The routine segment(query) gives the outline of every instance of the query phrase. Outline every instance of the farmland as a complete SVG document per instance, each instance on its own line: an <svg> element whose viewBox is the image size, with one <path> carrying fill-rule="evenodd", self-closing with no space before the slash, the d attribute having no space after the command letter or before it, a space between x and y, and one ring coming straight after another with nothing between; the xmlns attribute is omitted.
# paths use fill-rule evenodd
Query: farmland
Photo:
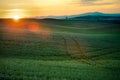
<svg viewBox="0 0 120 80"><path fill-rule="evenodd" d="M21 22L15 22L11 20L7 20L5 23L5 20L1 20L0 31L0 80L119 80L120 78L120 28L120 24L119 23L111 22L84 21L64 20L44 19L46 20L21 20Z"/></svg>

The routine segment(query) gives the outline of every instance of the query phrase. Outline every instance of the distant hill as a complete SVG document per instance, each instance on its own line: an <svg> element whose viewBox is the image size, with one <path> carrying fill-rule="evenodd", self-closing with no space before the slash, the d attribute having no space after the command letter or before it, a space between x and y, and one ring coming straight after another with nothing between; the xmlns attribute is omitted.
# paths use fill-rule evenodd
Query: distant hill
<svg viewBox="0 0 120 80"><path fill-rule="evenodd" d="M94 12L91 12L87 13L75 15L63 16L38 16L35 18L40 19L50 18L53 19L62 19L75 20L92 20L96 21L100 20L104 21L102 20L108 20L106 21L110 20L115 21L120 21L120 13L113 13L109 14L111 13L107 14L109 13Z"/></svg>
<svg viewBox="0 0 120 80"><path fill-rule="evenodd" d="M77 15L70 16L73 17L86 16L119 16L120 18L120 13L112 13L114 14L110 13L112 14L98 12L88 12L90 13L86 13Z"/></svg>
<svg viewBox="0 0 120 80"><path fill-rule="evenodd" d="M37 16L34 18L41 19L65 19L67 17L65 16Z"/></svg>
<svg viewBox="0 0 120 80"><path fill-rule="evenodd" d="M87 20L90 21L88 20L92 21L90 20L95 21L120 21L120 14L108 14L97 12L90 12L92 13L88 13L82 14L78 16L69 18L71 20Z"/></svg>

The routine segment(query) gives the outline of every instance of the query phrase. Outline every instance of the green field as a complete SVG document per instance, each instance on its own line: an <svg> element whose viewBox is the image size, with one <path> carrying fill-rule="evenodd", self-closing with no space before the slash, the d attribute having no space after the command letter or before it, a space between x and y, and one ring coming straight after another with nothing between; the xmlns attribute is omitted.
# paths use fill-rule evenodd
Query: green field
<svg viewBox="0 0 120 80"><path fill-rule="evenodd" d="M120 78L120 25L119 23L107 22L97 22L83 21L61 20L56 20L49 19L45 20L27 20L29 21L24 20L20 22L14 22L10 20L6 21L1 21L0 30L0 80L119 80ZM30 26L31 27L26 27L26 26Z"/></svg>

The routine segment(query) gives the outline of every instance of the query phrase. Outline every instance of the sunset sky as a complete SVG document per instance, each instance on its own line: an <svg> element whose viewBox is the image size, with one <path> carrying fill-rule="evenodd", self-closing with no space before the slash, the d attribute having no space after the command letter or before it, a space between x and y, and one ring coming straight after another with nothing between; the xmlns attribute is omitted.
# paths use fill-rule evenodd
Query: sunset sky
<svg viewBox="0 0 120 80"><path fill-rule="evenodd" d="M88 12L92 12L97 11L107 13L120 13L120 0L0 0L0 18L12 18L13 16L28 17L39 16L43 16L60 15L65 15L80 14Z"/></svg>

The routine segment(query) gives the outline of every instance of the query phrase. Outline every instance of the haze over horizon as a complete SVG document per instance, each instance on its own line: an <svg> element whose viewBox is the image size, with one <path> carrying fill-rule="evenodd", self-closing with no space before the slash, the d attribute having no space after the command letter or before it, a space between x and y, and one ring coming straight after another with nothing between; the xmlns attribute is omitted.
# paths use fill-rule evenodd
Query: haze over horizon
<svg viewBox="0 0 120 80"><path fill-rule="evenodd" d="M18 16L22 18L22 17L26 17L43 16L47 16L51 15L56 16L65 15L69 15L80 14L90 12L94 12L98 11L96 12L111 13L120 13L120 0L0 0L0 18L13 18L14 16Z"/></svg>

